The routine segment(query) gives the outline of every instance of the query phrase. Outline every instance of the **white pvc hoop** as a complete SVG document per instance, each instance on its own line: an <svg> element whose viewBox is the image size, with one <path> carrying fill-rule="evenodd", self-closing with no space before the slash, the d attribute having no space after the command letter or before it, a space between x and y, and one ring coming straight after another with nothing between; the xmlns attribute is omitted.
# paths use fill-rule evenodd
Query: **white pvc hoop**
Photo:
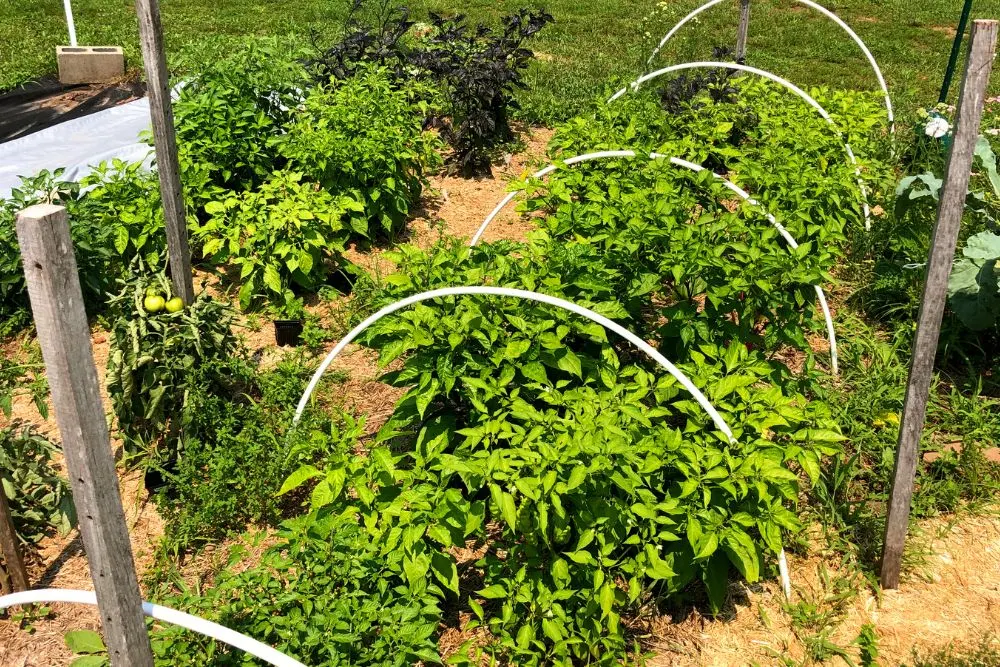
<svg viewBox="0 0 1000 667"><path fill-rule="evenodd" d="M414 304L447 296L487 295L519 298L552 305L585 317L613 331L627 340L659 364L689 392L708 414L718 429L725 434L730 441L736 443L730 428L700 390L691 382L689 378L654 348L630 331L602 315L564 299L522 289L486 286L464 286L437 289L420 293L397 301L382 308L367 318L348 333L325 358L313 376L298 404L293 420L293 425L298 423L323 374L339 354L362 332L383 317Z"/></svg>
<svg viewBox="0 0 1000 667"><path fill-rule="evenodd" d="M713 177L722 181L724 186L752 205L761 208L767 218L793 250L800 245L781 224L755 199L742 189L721 175L710 172ZM825 319L831 355L831 366L834 377L839 375L836 337L831 313L824 293L820 285L814 285L818 300ZM634 150L610 150L578 155L565 159L562 163L568 166L593 160L616 157L637 157ZM521 190L516 190L507 194L501 201L487 216L470 241L470 248L478 243L489 224L493 221L506 205L510 203ZM671 164L689 169L696 172L709 171L701 165L659 153L653 152L649 154L650 159L669 159ZM533 173L532 178L540 178L553 172L558 168L558 164L551 164Z"/></svg>
<svg viewBox="0 0 1000 667"><path fill-rule="evenodd" d="M151 618L176 625L230 645L263 660L276 667L306 667L302 663L289 657L273 648L247 636L213 622L177 610L143 601L142 605L143 613ZM20 592L0 597L0 609L18 605L61 602L97 606L96 594L91 591L68 589L39 589Z"/></svg>
<svg viewBox="0 0 1000 667"><path fill-rule="evenodd" d="M875 58L862 39L851 29L849 25L833 12L811 0L794 0L816 10L832 20L846 32L858 45L871 65L883 94L891 133L895 134L894 113L890 96L883 74ZM659 52L681 27L704 11L727 0L709 0L709 2L694 10L679 21L661 40L647 61L647 67L651 66L652 62Z"/></svg>
<svg viewBox="0 0 1000 667"><path fill-rule="evenodd" d="M325 358L313 376L298 404L293 420L293 426L298 423L323 374L339 354L362 332L381 318L416 303L446 296L487 295L521 298L555 306L585 317L615 332L630 342L659 364L684 386L712 419L718 429L724 433L732 444L737 443L730 428L700 390L678 369L654 348L633 333L607 318L588 309L560 298L520 289L483 286L466 286L432 290L411 296L388 305L367 318L348 333ZM790 599L791 586L783 547L778 556L780 576L783 590Z"/></svg>
<svg viewBox="0 0 1000 667"><path fill-rule="evenodd" d="M765 78L781 85L797 95L815 109L834 130L843 143L849 161L855 168L855 173L862 199L866 230L870 230L871 225L867 189L863 182L857 160L849 143L834 121L830 114L812 97L794 84L768 71L736 63L726 62L702 61L669 66L641 76L630 84L616 92L606 103L614 102L630 90L636 91L642 83L669 73L691 69L718 68L736 70L754 74Z"/></svg>

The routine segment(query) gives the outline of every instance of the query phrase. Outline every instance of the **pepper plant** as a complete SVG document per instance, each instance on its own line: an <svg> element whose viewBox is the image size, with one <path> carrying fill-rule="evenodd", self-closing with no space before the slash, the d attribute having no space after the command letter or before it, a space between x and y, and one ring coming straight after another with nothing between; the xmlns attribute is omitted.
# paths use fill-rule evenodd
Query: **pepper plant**
<svg viewBox="0 0 1000 667"><path fill-rule="evenodd" d="M292 285L315 292L327 276L343 264L342 252L350 235L365 226L352 217L363 210L363 206L350 196L331 194L318 185L304 180L301 172L281 171L274 174L257 190L229 194L225 199L208 203L204 209L212 217L194 231L194 237L201 247L201 251L213 264L229 263L240 270L239 302L244 309L250 308L261 294L285 303L291 298Z"/></svg>
<svg viewBox="0 0 1000 667"><path fill-rule="evenodd" d="M795 392L784 368L735 342L723 346L701 343L683 367L734 429L734 441L717 431L700 406L674 380L593 323L550 307L518 300L450 297L419 305L376 325L368 342L382 350L383 365L402 357L402 367L385 375L385 381L409 388L367 455L344 451L321 465L306 465L288 477L283 492L315 482L307 503L314 512L356 516L381 546L391 570L414 592L437 589L445 599L458 597L497 640L488 650L517 664L616 664L629 647L621 619L678 592L692 582L701 581L716 609L724 602L727 580L736 575L754 582L783 543L782 532L799 528L793 510L802 474L811 479L818 477L820 456L835 452L839 434L825 409ZM500 285L517 279L522 286L577 300L614 316L625 314L584 271L570 283L558 275L572 260L537 263L529 245L512 254L509 244L464 250L406 251L394 257L402 270L387 288L393 297L444 284L463 284L479 272ZM470 544L486 553L473 561L456 562L451 549ZM484 583L468 595L458 583L471 576Z"/></svg>
<svg viewBox="0 0 1000 667"><path fill-rule="evenodd" d="M303 172L332 192L349 193L364 205L365 216L354 227L360 236L390 235L399 231L427 184L427 174L440 163L437 136L423 130L422 124L430 109L418 83L395 85L383 69L367 67L348 79L313 88L306 97L302 108L276 143L291 168Z"/></svg>
<svg viewBox="0 0 1000 667"><path fill-rule="evenodd" d="M50 531L57 530L65 535L77 521L68 482L58 474L52 460L58 448L32 426L21 423L14 423L0 430L0 484L9 504L17 536L23 544L36 544Z"/></svg>

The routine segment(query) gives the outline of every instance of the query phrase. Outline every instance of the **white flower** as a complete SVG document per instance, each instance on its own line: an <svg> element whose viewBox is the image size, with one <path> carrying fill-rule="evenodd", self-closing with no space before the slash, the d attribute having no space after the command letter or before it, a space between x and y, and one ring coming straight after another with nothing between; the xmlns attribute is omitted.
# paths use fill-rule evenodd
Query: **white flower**
<svg viewBox="0 0 1000 667"><path fill-rule="evenodd" d="M945 118L938 116L930 118L925 127L925 134L933 138L938 139L944 137L951 130L951 126Z"/></svg>

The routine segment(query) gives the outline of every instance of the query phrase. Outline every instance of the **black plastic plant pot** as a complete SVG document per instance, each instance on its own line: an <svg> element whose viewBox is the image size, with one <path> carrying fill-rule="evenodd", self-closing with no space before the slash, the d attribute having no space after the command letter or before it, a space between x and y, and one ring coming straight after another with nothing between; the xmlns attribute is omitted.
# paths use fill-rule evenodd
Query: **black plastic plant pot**
<svg viewBox="0 0 1000 667"><path fill-rule="evenodd" d="M304 324L302 320L274 320L275 339L278 346L299 346Z"/></svg>

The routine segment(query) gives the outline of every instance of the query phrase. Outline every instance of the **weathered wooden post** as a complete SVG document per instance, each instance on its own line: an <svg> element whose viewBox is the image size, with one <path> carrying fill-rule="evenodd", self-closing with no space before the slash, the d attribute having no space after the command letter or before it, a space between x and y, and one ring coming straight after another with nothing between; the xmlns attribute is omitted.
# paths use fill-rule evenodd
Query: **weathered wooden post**
<svg viewBox="0 0 1000 667"><path fill-rule="evenodd" d="M153 662L129 538L90 341L90 335L66 211L63 207L43 203L24 210L17 215L16 228L33 316L43 357L84 546L92 578L112 666L152 667Z"/></svg>
<svg viewBox="0 0 1000 667"><path fill-rule="evenodd" d="M166 227L170 267L175 296L181 297L186 305L194 301L192 272L186 220L185 204L183 196L166 60L164 50L158 0L136 0L140 40L146 76L156 156L156 162Z"/></svg>
<svg viewBox="0 0 1000 667"><path fill-rule="evenodd" d="M26 590L30 588L28 577L21 554L8 503L2 487L0 485L0 556L4 562L0 567L0 591L4 594Z"/></svg>
<svg viewBox="0 0 1000 667"><path fill-rule="evenodd" d="M740 15L738 32L736 50L736 61L744 64L745 60L750 18L750 0L740 0Z"/></svg>
<svg viewBox="0 0 1000 667"><path fill-rule="evenodd" d="M920 443L947 291L947 283L953 260L971 172L971 167L996 47L998 21L979 20L973 23L968 58L961 88L955 123L953 141L947 163L937 219L933 234L912 356L896 455L894 475L887 518L881 568L881 586L886 589L898 588L899 579Z"/></svg>

